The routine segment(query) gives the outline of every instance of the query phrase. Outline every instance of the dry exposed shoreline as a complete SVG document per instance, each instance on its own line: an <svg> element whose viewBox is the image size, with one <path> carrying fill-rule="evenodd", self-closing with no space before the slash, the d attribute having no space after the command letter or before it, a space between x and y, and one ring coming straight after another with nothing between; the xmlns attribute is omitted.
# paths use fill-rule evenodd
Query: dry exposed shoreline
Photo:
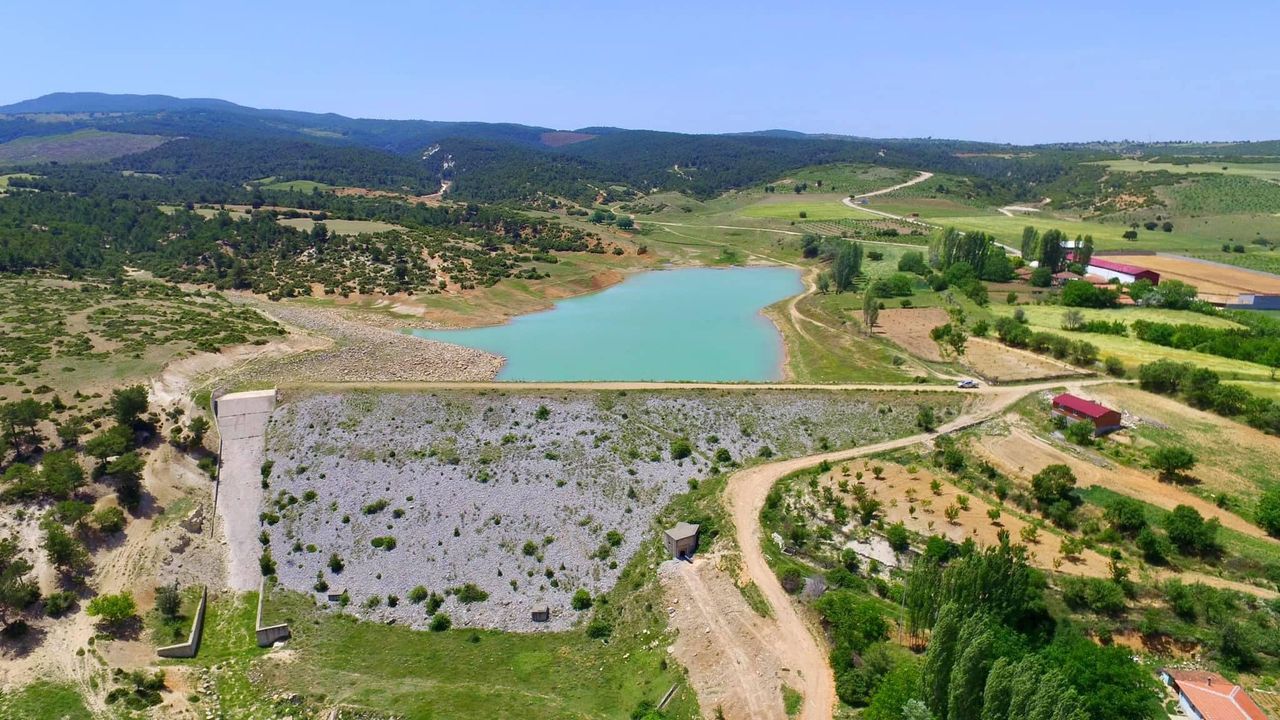
<svg viewBox="0 0 1280 720"><path fill-rule="evenodd" d="M494 379L505 361L502 357L476 349L431 340L367 324L338 311L277 304L255 304L259 309L282 323L305 332L331 338L332 347L264 363L251 371L251 380L273 382L296 382L300 380L327 382L389 382L482 381Z"/></svg>

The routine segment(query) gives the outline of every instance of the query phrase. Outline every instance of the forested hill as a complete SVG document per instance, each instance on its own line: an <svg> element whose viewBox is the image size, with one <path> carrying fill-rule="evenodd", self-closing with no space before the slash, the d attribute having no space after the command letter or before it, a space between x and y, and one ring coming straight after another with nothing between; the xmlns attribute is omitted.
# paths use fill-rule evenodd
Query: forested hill
<svg viewBox="0 0 1280 720"><path fill-rule="evenodd" d="M91 128L103 131L183 137L228 138L287 138L323 144L350 144L412 156L445 137L463 137L528 145L541 145L543 135L553 129L509 123L453 122L418 120L391 120L351 118L336 114L253 108L215 99L186 99L160 95L115 95L99 93L57 93L0 107L0 140L15 136L5 128L12 123L27 124L26 133L49 134ZM45 116L37 129L29 127L34 116Z"/></svg>
<svg viewBox="0 0 1280 720"><path fill-rule="evenodd" d="M223 185L207 194L213 198L262 179L297 180L416 193L435 192L441 179L455 180L451 192L461 199L483 202L524 202L546 194L585 204L658 191L676 191L704 199L741 187L768 182L804 166L835 162L859 162L967 176L984 197L994 202L1038 201L1049 187L1070 189L1096 184L1107 170L1083 162L1126 155L1160 155L1168 161L1211 156L1243 160L1278 143L1136 145L1126 142L1024 147L952 140L916 139L876 139L775 130L720 135L688 134L594 126L568 131L519 124L361 119L332 114L252 108L217 99L183 99L160 95L110 95L98 93L61 93L0 107L0 165L10 142L20 145L10 168L40 173L40 155L29 150L32 144L51 147L44 162L71 163L110 160L107 169L159 175L166 179ZM130 135L149 136L144 153ZM66 190L79 191L65 175L57 180Z"/></svg>
<svg viewBox="0 0 1280 720"><path fill-rule="evenodd" d="M1082 160L1103 156L1101 152L1056 150L1025 157L1009 146L946 140L886 140L843 138L820 138L778 132L726 135L695 135L648 131L626 130L601 134L591 140L549 150L459 138L442 140L440 144L455 164L450 173L456 183L452 191L460 197L487 202L529 198L542 192L588 203L599 197L620 199L657 190L675 190L706 200L728 190L773 180L798 167L835 162L866 162L890 166L974 176L985 194L1013 201L1039 198L1037 187L1059 180Z"/></svg>

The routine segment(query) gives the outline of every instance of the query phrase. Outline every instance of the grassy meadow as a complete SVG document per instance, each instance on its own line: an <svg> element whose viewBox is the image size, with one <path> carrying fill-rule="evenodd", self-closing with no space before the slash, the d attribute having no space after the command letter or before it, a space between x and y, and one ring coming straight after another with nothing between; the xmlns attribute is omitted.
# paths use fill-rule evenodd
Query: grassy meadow
<svg viewBox="0 0 1280 720"><path fill-rule="evenodd" d="M280 181L275 178L263 178L261 188L265 190L293 192L302 192L309 193L317 191L331 190L334 186L321 182L306 180L296 180Z"/></svg>
<svg viewBox="0 0 1280 720"><path fill-rule="evenodd" d="M1179 164L1168 162L1160 162L1155 159L1147 161L1132 159L1098 161L1111 170L1123 172L1153 172L1164 171L1176 174L1191 174L1206 173L1249 177L1280 181L1280 162L1256 163L1249 162L1239 163L1228 160Z"/></svg>
<svg viewBox="0 0 1280 720"><path fill-rule="evenodd" d="M1270 379L1270 370L1262 365L1193 351L1161 346L1124 336L1063 331L1061 327L1062 317L1067 308L1055 306L1022 305L1028 323L1032 328L1067 335L1072 338L1086 340L1098 347L1101 356L1114 355L1120 359L1131 369L1143 364L1163 359L1190 363L1213 370L1228 380L1243 380L1258 381ZM1188 312L1131 308L1108 310L1083 310L1087 319L1123 320L1127 322L1142 319L1164 322L1203 324L1220 327L1229 321ZM994 316L1008 316L1013 314L1015 307L993 303L989 308Z"/></svg>
<svg viewBox="0 0 1280 720"><path fill-rule="evenodd" d="M807 193L801 194L787 194L777 193L775 197L769 197L742 209L741 213L744 217L781 219L797 221L812 221L846 219L865 219L869 214L843 204L844 195Z"/></svg>
<svg viewBox="0 0 1280 720"><path fill-rule="evenodd" d="M41 681L10 693L0 692L0 717L17 719L92 720L94 716L85 704L79 692L71 686L45 681Z"/></svg>
<svg viewBox="0 0 1280 720"><path fill-rule="evenodd" d="M10 180L23 180L35 178L37 176L27 173L10 173L8 174L0 174L0 188L8 188Z"/></svg>

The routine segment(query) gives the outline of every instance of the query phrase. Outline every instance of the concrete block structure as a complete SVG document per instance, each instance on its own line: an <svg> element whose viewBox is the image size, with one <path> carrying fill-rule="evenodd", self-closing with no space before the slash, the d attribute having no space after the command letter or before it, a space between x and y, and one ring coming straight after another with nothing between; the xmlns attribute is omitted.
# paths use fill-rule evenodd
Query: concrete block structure
<svg viewBox="0 0 1280 720"><path fill-rule="evenodd" d="M699 529L698 525L684 522L680 522L675 526L665 531L663 537L665 547L672 556L679 559L684 559L690 557L696 549Z"/></svg>
<svg viewBox="0 0 1280 720"><path fill-rule="evenodd" d="M548 605L542 604L536 606L532 609L531 618L533 622L548 622L550 619L550 610Z"/></svg>

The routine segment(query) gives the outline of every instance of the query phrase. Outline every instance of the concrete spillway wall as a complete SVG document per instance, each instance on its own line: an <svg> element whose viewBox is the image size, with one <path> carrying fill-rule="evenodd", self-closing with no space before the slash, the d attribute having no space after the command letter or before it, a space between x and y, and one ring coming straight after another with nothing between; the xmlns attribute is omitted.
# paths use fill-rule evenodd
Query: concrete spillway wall
<svg viewBox="0 0 1280 720"><path fill-rule="evenodd" d="M264 605L267 592L266 578L260 581L255 620L255 631L258 647L268 647L279 641L287 639L292 635L288 624L279 624L268 626L263 626L263 619Z"/></svg>
<svg viewBox="0 0 1280 720"><path fill-rule="evenodd" d="M157 649L157 656L169 658L192 658L197 655L202 637L202 632L207 601L207 586L202 592L188 640L185 642L163 647Z"/></svg>

